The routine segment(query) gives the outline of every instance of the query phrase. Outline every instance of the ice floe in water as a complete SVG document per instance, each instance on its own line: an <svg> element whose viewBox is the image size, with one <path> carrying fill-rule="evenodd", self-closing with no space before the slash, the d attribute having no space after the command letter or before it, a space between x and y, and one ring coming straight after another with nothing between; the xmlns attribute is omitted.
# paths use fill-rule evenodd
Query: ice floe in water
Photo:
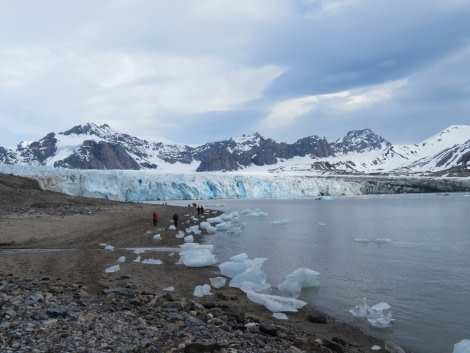
<svg viewBox="0 0 470 353"><path fill-rule="evenodd" d="M271 221L270 223L273 225L287 225L289 223L288 219L281 219L279 220Z"/></svg>
<svg viewBox="0 0 470 353"><path fill-rule="evenodd" d="M356 317L362 317L366 318L370 325L379 328L386 328L391 327L393 320L391 310L390 312L391 307L388 303L384 302L380 302L370 307L367 303L367 299L364 297L362 303L349 310L352 315Z"/></svg>
<svg viewBox="0 0 470 353"><path fill-rule="evenodd" d="M455 344L454 343L454 348L452 353L470 353L470 339L464 339L459 342Z"/></svg>
<svg viewBox="0 0 470 353"><path fill-rule="evenodd" d="M303 288L316 287L320 285L318 278L318 276L320 273L307 268L299 268L292 273L285 276L283 280L278 287L281 295L288 297L298 298L300 295Z"/></svg>

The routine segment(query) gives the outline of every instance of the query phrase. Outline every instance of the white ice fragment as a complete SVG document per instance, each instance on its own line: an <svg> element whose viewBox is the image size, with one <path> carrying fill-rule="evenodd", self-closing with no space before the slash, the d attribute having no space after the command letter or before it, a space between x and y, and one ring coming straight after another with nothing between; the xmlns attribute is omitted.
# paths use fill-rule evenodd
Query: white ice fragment
<svg viewBox="0 0 470 353"><path fill-rule="evenodd" d="M273 315L272 316L277 319L282 320L288 320L288 318L286 314L282 313L273 313Z"/></svg>
<svg viewBox="0 0 470 353"><path fill-rule="evenodd" d="M140 255L134 260L133 261L133 262L140 263L141 261L141 256Z"/></svg>
<svg viewBox="0 0 470 353"><path fill-rule="evenodd" d="M168 291L173 292L175 290L174 286L170 286L170 287L163 288L164 291Z"/></svg>
<svg viewBox="0 0 470 353"><path fill-rule="evenodd" d="M289 223L288 219L281 219L279 220L271 221L270 223L273 225L287 225Z"/></svg>
<svg viewBox="0 0 470 353"><path fill-rule="evenodd" d="M176 235L176 239L177 238L181 239L184 238L185 233L182 231L178 231Z"/></svg>
<svg viewBox="0 0 470 353"><path fill-rule="evenodd" d="M205 221L204 221L200 223L199 226L202 229L207 229L210 225L210 223Z"/></svg>
<svg viewBox="0 0 470 353"><path fill-rule="evenodd" d="M256 283L257 284L261 284L261 285L266 283L267 275L265 272L258 268L253 268L255 269L248 270L240 274L233 278L232 279L229 284L230 287L240 288L245 281L250 282Z"/></svg>
<svg viewBox="0 0 470 353"><path fill-rule="evenodd" d="M306 302L293 298L289 298L267 294L258 293L252 292L247 292L247 297L252 301L265 306L266 308L272 312L295 312L307 304Z"/></svg>
<svg viewBox="0 0 470 353"><path fill-rule="evenodd" d="M375 345L371 347L371 350L376 351L381 350L381 346Z"/></svg>
<svg viewBox="0 0 470 353"><path fill-rule="evenodd" d="M319 283L318 276L320 273L307 268L299 268L290 274L285 276L283 280L279 285L280 294L287 297L297 298L301 295L302 288L315 287L320 285Z"/></svg>
<svg viewBox="0 0 470 353"><path fill-rule="evenodd" d="M369 307L367 304L367 299L363 297L363 301L360 305L356 305L353 309L352 307L349 311L353 316L358 317L367 317Z"/></svg>
<svg viewBox="0 0 470 353"><path fill-rule="evenodd" d="M196 286L194 290L193 295L197 297L202 297L208 295L212 295L211 291L210 293L210 288L211 288L209 284L205 284L201 286Z"/></svg>
<svg viewBox="0 0 470 353"><path fill-rule="evenodd" d="M217 231L225 231L229 230L231 226L230 222L221 222L223 223L216 224L216 226L215 226Z"/></svg>
<svg viewBox="0 0 470 353"><path fill-rule="evenodd" d="M225 262L221 264L220 263L219 267L221 274L230 278L233 278L242 273L246 270L246 266L244 263L238 262Z"/></svg>
<svg viewBox="0 0 470 353"><path fill-rule="evenodd" d="M218 276L218 277L213 278L209 278L210 283L212 287L217 289L221 288L225 285L226 281L226 278Z"/></svg>
<svg viewBox="0 0 470 353"><path fill-rule="evenodd" d="M214 265L218 262L215 256L212 252L213 250L213 245L201 245L197 243L186 243L180 246L183 250L180 251L180 258L177 264L183 264L188 267L202 267Z"/></svg>
<svg viewBox="0 0 470 353"><path fill-rule="evenodd" d="M452 353L470 353L470 339L464 339L458 342L459 343L454 344L454 348Z"/></svg>
<svg viewBox="0 0 470 353"><path fill-rule="evenodd" d="M124 263L126 261L126 257L124 256L122 256L118 258L117 262Z"/></svg>
<svg viewBox="0 0 470 353"><path fill-rule="evenodd" d="M207 218L206 221L211 224L218 223L222 223L223 221L220 216L219 217Z"/></svg>
<svg viewBox="0 0 470 353"><path fill-rule="evenodd" d="M107 273L111 273L116 272L120 270L120 266L119 265L116 265L106 268L105 272Z"/></svg>
<svg viewBox="0 0 470 353"><path fill-rule="evenodd" d="M245 253L242 253L235 255L230 258L231 261L236 262L240 262L238 263L245 262L247 259L248 261L248 255Z"/></svg>
<svg viewBox="0 0 470 353"><path fill-rule="evenodd" d="M171 230L176 230L176 229L175 225L170 225L168 229Z"/></svg>
<svg viewBox="0 0 470 353"><path fill-rule="evenodd" d="M194 237L191 235L184 237L184 242L187 243L193 243L194 241Z"/></svg>
<svg viewBox="0 0 470 353"><path fill-rule="evenodd" d="M355 238L354 240L355 242L364 243L368 243L370 240L366 238Z"/></svg>
<svg viewBox="0 0 470 353"><path fill-rule="evenodd" d="M153 234L153 239L156 240L161 240L162 238L161 239L161 234L155 234L154 236Z"/></svg>
<svg viewBox="0 0 470 353"><path fill-rule="evenodd" d="M153 264L158 265L164 263L160 260L158 259L154 259L151 258L147 259L146 259L142 261L142 264Z"/></svg>
<svg viewBox="0 0 470 353"><path fill-rule="evenodd" d="M111 251L115 249L114 247L110 245L106 245L105 248L105 250L111 250Z"/></svg>
<svg viewBox="0 0 470 353"><path fill-rule="evenodd" d="M145 249L135 249L134 252L134 254L138 254L136 255L143 254L145 251Z"/></svg>

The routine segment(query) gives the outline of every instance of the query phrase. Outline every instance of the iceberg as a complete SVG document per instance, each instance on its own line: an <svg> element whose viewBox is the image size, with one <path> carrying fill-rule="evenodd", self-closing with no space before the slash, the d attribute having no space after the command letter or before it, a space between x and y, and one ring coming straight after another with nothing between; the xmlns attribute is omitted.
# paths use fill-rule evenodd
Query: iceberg
<svg viewBox="0 0 470 353"><path fill-rule="evenodd" d="M365 299L364 297L362 303L349 310L352 315L356 317L365 317L371 326L378 328L386 328L391 327L393 320L391 310L390 312L391 307L388 303L384 302L380 302L372 306L373 307L368 306L366 297Z"/></svg>
<svg viewBox="0 0 470 353"><path fill-rule="evenodd" d="M454 344L454 348L452 353L470 353L470 339L464 339L458 342L459 343Z"/></svg>
<svg viewBox="0 0 470 353"><path fill-rule="evenodd" d="M193 295L197 297L202 297L207 295L211 295L214 294L210 292L211 287L210 286L209 284L205 284L201 286L196 286L194 290Z"/></svg>
<svg viewBox="0 0 470 353"><path fill-rule="evenodd" d="M278 287L281 295L288 297L297 298L301 295L302 288L315 287L320 285L319 283L318 276L320 273L307 268L299 268L293 272L285 277Z"/></svg>
<svg viewBox="0 0 470 353"><path fill-rule="evenodd" d="M281 312L297 312L301 308L308 304L304 301L293 298L288 298L274 295L258 293L254 292L246 292L248 298L252 301L265 306L268 310L274 313Z"/></svg>
<svg viewBox="0 0 470 353"><path fill-rule="evenodd" d="M281 219L279 220L271 221L270 223L273 225L287 225L289 223L288 219Z"/></svg>

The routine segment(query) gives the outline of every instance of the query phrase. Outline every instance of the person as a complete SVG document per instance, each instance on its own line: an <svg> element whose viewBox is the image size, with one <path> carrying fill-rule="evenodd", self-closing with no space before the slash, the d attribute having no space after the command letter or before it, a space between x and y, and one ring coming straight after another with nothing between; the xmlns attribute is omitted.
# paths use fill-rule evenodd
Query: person
<svg viewBox="0 0 470 353"><path fill-rule="evenodd" d="M204 208L202 205L200 208L200 214L204 214Z"/></svg>
<svg viewBox="0 0 470 353"><path fill-rule="evenodd" d="M173 219L175 227L176 227L178 223L178 219L179 217L177 213L175 212L173 215Z"/></svg>
<svg viewBox="0 0 470 353"><path fill-rule="evenodd" d="M153 225L156 226L158 221L158 216L156 212L153 212L152 218L153 220Z"/></svg>
<svg viewBox="0 0 470 353"><path fill-rule="evenodd" d="M197 214L200 214L201 209L202 208L198 206L197 209Z"/></svg>

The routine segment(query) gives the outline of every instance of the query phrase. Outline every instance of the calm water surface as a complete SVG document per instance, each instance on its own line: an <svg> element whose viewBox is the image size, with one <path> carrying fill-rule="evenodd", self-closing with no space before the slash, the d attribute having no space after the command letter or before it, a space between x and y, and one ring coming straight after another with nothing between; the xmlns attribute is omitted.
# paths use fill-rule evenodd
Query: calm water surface
<svg viewBox="0 0 470 353"><path fill-rule="evenodd" d="M240 218L245 224L245 229L240 236L229 236L225 231L207 237L207 242L213 244L220 263L241 252L246 252L250 258L263 257L268 259L262 268L268 275L268 282L273 286L277 286L284 276L302 266L320 272L320 290L304 290L302 299L343 321L359 326L365 331L420 353L452 353L454 343L470 336L470 195L458 193L445 196L430 194L410 195L341 197L324 200L303 199L299 200L240 200L204 201L205 208L217 208L227 212L258 209L267 213L268 217L250 217L240 213ZM370 327L364 319L355 318L347 311L361 302L365 296L370 306L382 300L390 304L395 321L391 329L378 329ZM273 225L269 222L288 218L288 225Z"/></svg>

